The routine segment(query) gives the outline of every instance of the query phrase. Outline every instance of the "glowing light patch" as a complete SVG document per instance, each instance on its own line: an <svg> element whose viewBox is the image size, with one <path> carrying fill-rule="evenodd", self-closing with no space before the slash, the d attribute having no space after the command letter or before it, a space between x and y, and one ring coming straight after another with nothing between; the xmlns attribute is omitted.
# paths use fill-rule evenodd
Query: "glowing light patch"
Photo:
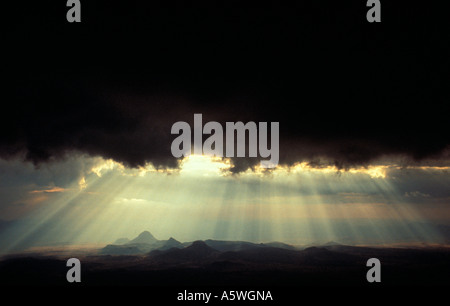
<svg viewBox="0 0 450 306"><path fill-rule="evenodd" d="M109 171L115 169L119 169L123 170L124 168L124 166L122 164L118 163L111 159L107 159L109 160L102 160L101 162L91 169L91 172L96 174L99 177L101 177L104 172Z"/></svg>
<svg viewBox="0 0 450 306"><path fill-rule="evenodd" d="M85 177L83 176L79 181L78 183L80 190L83 190L87 188L87 183Z"/></svg>
<svg viewBox="0 0 450 306"><path fill-rule="evenodd" d="M35 190L28 192L32 194L41 193L55 193L62 192L66 191L66 189L59 187L54 187L50 188L41 190Z"/></svg>
<svg viewBox="0 0 450 306"><path fill-rule="evenodd" d="M182 160L180 167L181 169L180 173L183 174L193 175L198 174L204 176L209 176L213 175L218 176L223 175L224 171L230 168L230 163L225 161L220 158L216 158L207 156L197 155L190 155Z"/></svg>
<svg viewBox="0 0 450 306"><path fill-rule="evenodd" d="M370 177L375 178L386 178L386 170L390 167L388 166L370 166L366 168L350 169L349 172L352 173L365 173L369 175Z"/></svg>
<svg viewBox="0 0 450 306"><path fill-rule="evenodd" d="M202 176L230 176L232 164L230 158L221 158L204 155L197 155L193 154L183 158L179 162L179 168L156 169L152 164L148 164L142 167L132 169L124 167L122 164L110 159L108 160L102 160L95 165L90 171L100 177L106 172L114 170L119 170L122 175L143 177L149 173L159 173L168 174L177 173ZM241 176L260 176L272 175L276 176L293 174L306 173L338 174L342 173L359 174L365 174L374 179L385 179L389 170L398 170L403 168L396 165L380 165L352 168L344 170L340 169L335 166L314 167L307 162L302 162L289 166L278 165L275 169L267 169L257 165L252 168L240 173ZM448 171L450 167L428 167L424 166L414 167L411 166L407 169L418 169L428 171Z"/></svg>

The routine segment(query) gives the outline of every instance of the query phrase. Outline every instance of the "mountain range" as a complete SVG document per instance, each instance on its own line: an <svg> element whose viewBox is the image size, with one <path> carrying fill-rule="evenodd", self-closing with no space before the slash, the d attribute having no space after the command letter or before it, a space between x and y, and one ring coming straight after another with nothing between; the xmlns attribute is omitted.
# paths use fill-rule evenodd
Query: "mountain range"
<svg viewBox="0 0 450 306"><path fill-rule="evenodd" d="M420 261L422 257L441 262L444 256L446 261L449 257L448 250L442 253L438 250L431 255L430 249L407 249L391 248L361 247L345 245L332 241L322 244L310 245L299 247L280 242L260 243L255 243L244 241L229 241L208 239L203 241L181 242L171 237L166 240L158 240L149 231L144 231L132 240L125 238L118 239L114 244L107 245L98 252L100 256L113 256L119 260L124 256L134 256L144 261L140 263L153 268L162 268L218 267L232 270L244 266L248 269L258 269L262 266L285 267L295 268L309 266L320 266L325 265L330 267L354 265L365 266L365 261L369 258L375 257L386 262L396 264L399 259L405 262L411 259Z"/></svg>
<svg viewBox="0 0 450 306"><path fill-rule="evenodd" d="M113 244L110 244L101 249L99 253L102 255L134 255L145 254L153 250L164 250L172 248L180 248L186 246L172 237L167 240L159 240L154 237L150 232L144 231L135 238L131 240L127 238L120 238L116 240Z"/></svg>
<svg viewBox="0 0 450 306"><path fill-rule="evenodd" d="M203 241L181 242L173 238L159 240L146 230L133 239L122 238L98 251L82 255L84 282L95 285L115 284L160 286L169 285L195 285L199 286L214 285L222 286L226 285L247 286L251 284L256 286L281 285L366 285L367 261L370 257L379 259L382 265L383 284L391 285L408 284L448 285L450 272L450 249L443 247L399 248L348 246L333 241L310 246L298 247L279 242L265 243L255 243L243 241L228 241L208 239ZM27 254L14 257L6 257L0 260L0 284L25 284L29 283L50 284L58 284L66 278L66 256L47 255L43 253Z"/></svg>
<svg viewBox="0 0 450 306"><path fill-rule="evenodd" d="M100 250L99 254L104 255L144 255L156 250L161 251L172 249L179 249L188 248L192 245L198 246L198 242L185 242L183 243L171 237L167 240L158 240L149 231L144 231L135 238L131 240L127 238L119 238L112 244L106 246ZM243 241L229 241L208 239L202 243L207 246L216 251L222 252L233 251L238 251L248 249L270 247L279 248L289 250L296 250L298 249L294 246L280 242L259 243L261 244Z"/></svg>

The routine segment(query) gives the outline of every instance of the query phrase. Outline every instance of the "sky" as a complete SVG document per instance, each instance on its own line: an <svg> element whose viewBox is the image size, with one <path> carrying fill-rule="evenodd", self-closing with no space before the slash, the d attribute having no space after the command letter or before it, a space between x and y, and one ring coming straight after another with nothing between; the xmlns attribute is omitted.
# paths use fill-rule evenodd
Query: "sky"
<svg viewBox="0 0 450 306"><path fill-rule="evenodd" d="M301 163L289 168L280 167L270 170L260 168L237 174L230 172L230 161L204 156L191 155L183 160L179 168L171 170L159 170L150 165L135 169L128 168L119 163L101 158L78 155L36 168L32 164L19 161L1 161L1 190L3 202L0 213L8 225L2 232L3 251L23 249L27 247L60 244L106 244L122 237L133 238L143 231L148 230L159 239L175 238L182 241L203 239L242 240L257 242L281 241L298 245L338 241L342 243L363 245L422 244L445 244L449 241L442 226L448 225L450 213L449 167L422 167L372 166L339 171L336 167L317 168Z"/></svg>
<svg viewBox="0 0 450 306"><path fill-rule="evenodd" d="M5 110L0 115L0 248L4 253L32 246L60 243L109 243L120 237L132 238L147 229L159 239L175 238L182 241L213 238L261 242L274 240L297 244L321 243L333 240L351 244L427 243L448 243L450 220L450 139L448 131L449 37L441 18L432 18L432 8L383 3L383 22L372 25L365 20L366 7L356 0L343 3L303 1L291 4L228 1L219 5L206 1L163 1L141 2L92 1L83 4L81 24L69 24L65 19L66 5L30 3L25 8L14 4L7 18L5 76ZM259 167L260 158L215 158L199 155L175 159L170 150L172 141L171 126L182 120L193 126L194 114L203 114L203 122L279 122L279 164L275 169L265 170Z"/></svg>

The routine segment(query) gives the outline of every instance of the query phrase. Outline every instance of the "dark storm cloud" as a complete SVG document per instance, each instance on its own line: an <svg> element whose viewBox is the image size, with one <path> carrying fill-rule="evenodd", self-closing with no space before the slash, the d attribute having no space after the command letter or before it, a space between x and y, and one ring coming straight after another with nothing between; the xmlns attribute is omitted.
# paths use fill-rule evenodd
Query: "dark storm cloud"
<svg viewBox="0 0 450 306"><path fill-rule="evenodd" d="M194 113L203 113L203 121L255 121L280 122L280 163L287 164L307 160L318 167L325 160L342 168L368 164L385 155L405 155L408 161L432 160L442 164L442 154L450 142L448 130L449 39L444 37L444 19L433 18L430 8L407 6L407 15L404 7L386 3L383 8L384 18L380 25L368 24L365 19L365 6L358 1L346 3L298 3L292 6L277 4L228 2L219 8L208 2L182 2L122 3L95 1L83 6L83 22L78 25L65 23L65 7L40 7L45 16L36 17L32 5L16 16L7 35L6 92L8 110L2 110L0 152L2 159L24 153L26 158L36 163L57 159L74 150L113 159L134 167L149 162L159 167L173 167L177 165L169 150L174 136L170 134L171 125L180 120L192 123ZM233 172L242 171L260 162L256 159L235 159Z"/></svg>

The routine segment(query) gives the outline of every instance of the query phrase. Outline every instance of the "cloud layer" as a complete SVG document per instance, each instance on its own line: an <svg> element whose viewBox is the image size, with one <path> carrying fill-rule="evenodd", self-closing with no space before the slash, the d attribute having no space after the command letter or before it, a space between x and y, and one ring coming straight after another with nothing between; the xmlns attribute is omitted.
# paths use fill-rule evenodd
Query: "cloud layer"
<svg viewBox="0 0 450 306"><path fill-rule="evenodd" d="M407 8L415 11L408 15L396 6L385 4L383 23L375 26L364 21L365 9L358 1L320 6L312 3L295 5L226 3L221 9L202 1L188 4L177 3L178 9L156 0L147 5L132 1L128 4L100 3L83 6L83 22L77 28L56 17L66 8L49 9L47 18L34 16L30 7L9 31L5 44L11 46L7 51L10 59L5 68L8 79L6 86L8 110L3 112L0 124L0 157L7 158L20 154L37 164L64 157L67 152L75 151L112 159L133 167L149 162L158 167L176 167L177 163L170 153L170 145L174 137L170 132L171 125L180 120L192 123L194 113L202 113L205 121L280 122L280 163L285 164L306 161L318 166L327 162L345 168L369 164L390 156L403 156L405 163L449 164L448 149L450 141L448 126L449 41L441 30L443 20L435 18L425 27L416 21L430 13L426 8ZM255 159L234 159L236 173L260 163Z"/></svg>

